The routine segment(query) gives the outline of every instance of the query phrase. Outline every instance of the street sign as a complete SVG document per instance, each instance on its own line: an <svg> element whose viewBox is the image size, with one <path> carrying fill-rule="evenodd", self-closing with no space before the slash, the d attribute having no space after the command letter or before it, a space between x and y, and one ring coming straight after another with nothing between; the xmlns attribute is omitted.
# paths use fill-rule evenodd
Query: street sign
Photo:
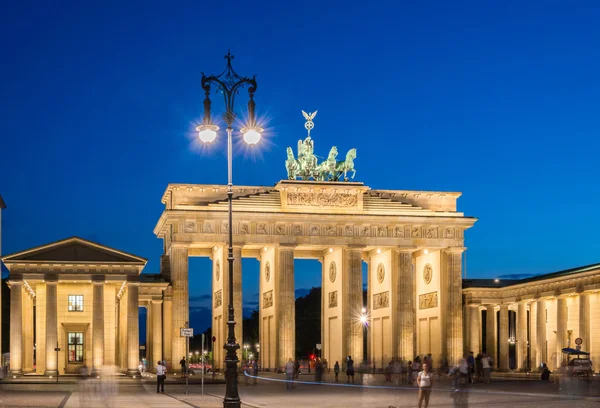
<svg viewBox="0 0 600 408"><path fill-rule="evenodd" d="M140 350L145 350L146 348L146 346L145 345L141 345L140 347L139 345Z"/></svg>
<svg viewBox="0 0 600 408"><path fill-rule="evenodd" d="M322 348L322 344L316 344L316 348L317 350L321 350Z"/></svg>
<svg viewBox="0 0 600 408"><path fill-rule="evenodd" d="M180 331L180 336L183 337L193 337L193 328L181 328Z"/></svg>
<svg viewBox="0 0 600 408"><path fill-rule="evenodd" d="M212 336L212 342L216 342L216 337L214 336Z"/></svg>
<svg viewBox="0 0 600 408"><path fill-rule="evenodd" d="M53 350L57 352L61 351L61 349L57 347L58 348L56 348Z"/></svg>
<svg viewBox="0 0 600 408"><path fill-rule="evenodd" d="M583 342L582 338L578 338L576 339L575 340L575 344L579 346L583 343Z"/></svg>

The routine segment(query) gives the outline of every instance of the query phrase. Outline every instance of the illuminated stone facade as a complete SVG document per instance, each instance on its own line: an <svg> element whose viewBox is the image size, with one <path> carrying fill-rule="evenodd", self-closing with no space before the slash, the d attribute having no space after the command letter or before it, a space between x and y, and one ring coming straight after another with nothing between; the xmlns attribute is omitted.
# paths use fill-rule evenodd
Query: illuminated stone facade
<svg viewBox="0 0 600 408"><path fill-rule="evenodd" d="M357 362L363 359L363 328L360 321L362 307L366 307L369 325L367 358L380 368L394 357L411 360L416 354L432 353L437 362L444 356L456 362L463 354L463 324L461 294L462 253L464 249L464 231L472 226L476 220L456 211L456 202L461 193L384 190L372 190L361 183L345 182L282 181L273 187L234 186L233 214L234 254L233 293L236 323L236 341L242 342L241 257L251 257L260 260L259 321L260 366L266 369L277 369L296 354L295 345L294 258L317 259L322 262L322 356L332 363L352 354ZM203 256L212 258L213 334L217 339L214 354L216 368L223 368L224 352L222 348L227 334L227 307L229 296L227 256L228 234L226 185L209 185L170 184L163 195L164 211L155 228L156 235L164 240L162 274L170 280L172 291L171 317L164 315L171 323L171 348L165 357L175 363L184 353L184 340L177 335L188 315L188 257ZM368 303L363 305L362 262L368 264ZM426 307L419 307L418 301L424 295L428 298Z"/></svg>
<svg viewBox="0 0 600 408"><path fill-rule="evenodd" d="M1 259L9 270L11 332L10 337L10 374L16 376L26 373L51 375L79 373L84 364L95 373L102 370L121 371L133 375L139 374L139 349L138 306L148 307L148 325L152 334L148 342L150 365L162 355L161 305L167 284L159 275L139 275L146 263L145 259L79 238L71 238L6 256Z"/></svg>
<svg viewBox="0 0 600 408"><path fill-rule="evenodd" d="M469 334L465 339L465 350L483 351L492 356L496 368L500 370L521 370L536 369L545 362L551 370L558 369L566 356L560 351L565 347L573 348L577 346L575 339L581 339L581 350L590 353L592 362L600 361L600 264L596 264L520 280L490 280L476 279L463 281L464 309L464 328ZM599 371L596 364L594 370Z"/></svg>

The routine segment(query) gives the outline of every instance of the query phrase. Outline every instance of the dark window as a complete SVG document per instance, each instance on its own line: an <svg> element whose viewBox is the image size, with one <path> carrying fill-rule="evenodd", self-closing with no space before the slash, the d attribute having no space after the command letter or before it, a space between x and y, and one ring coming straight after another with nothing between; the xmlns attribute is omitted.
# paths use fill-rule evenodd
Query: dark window
<svg viewBox="0 0 600 408"><path fill-rule="evenodd" d="M68 363L83 363L83 333L74 332L70 332L68 335Z"/></svg>
<svg viewBox="0 0 600 408"><path fill-rule="evenodd" d="M79 311L77 312L83 311L83 295L69 295L68 298L68 311L72 312L73 311Z"/></svg>

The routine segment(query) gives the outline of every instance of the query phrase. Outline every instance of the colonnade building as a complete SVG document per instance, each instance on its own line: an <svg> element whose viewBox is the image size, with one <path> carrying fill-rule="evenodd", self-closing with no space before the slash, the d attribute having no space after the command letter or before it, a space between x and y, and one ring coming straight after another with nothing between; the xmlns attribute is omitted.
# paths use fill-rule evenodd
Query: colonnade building
<svg viewBox="0 0 600 408"><path fill-rule="evenodd" d="M75 372L85 363L96 371L107 366L134 376L138 374L139 354L138 307L147 307L146 357L150 368L160 359L176 369L180 358L185 355L185 341L179 331L189 323L189 257L209 257L213 265L205 274L212 296L212 333L216 338L214 353L215 369L223 369L229 277L227 262L228 228L232 228L234 252L233 284L237 342L242 342L242 257L259 259L259 327L260 367L272 370L282 367L289 358L307 354L308 350L296 350L294 259L319 259L322 273L321 326L302 330L320 330L323 357L333 364L351 354L356 362L365 358L380 369L393 358L411 360L417 355L432 354L434 361L457 362L467 351L490 353L501 370L530 368L546 361L552 368L560 363L559 349L582 337L584 349L600 362L600 265L596 265L520 281L462 280L465 231L477 221L456 210L459 193L371 189L361 183L285 180L272 187L234 186L233 225L228 225L227 185L169 184L161 199L165 207L153 232L164 242L160 274L142 274L146 259L79 238L71 238L2 257L10 273L11 300L10 371L15 376L28 372L50 375ZM368 330L363 330L362 309L366 308ZM368 271L363 283L363 264ZM368 300L362 302L365 286Z"/></svg>

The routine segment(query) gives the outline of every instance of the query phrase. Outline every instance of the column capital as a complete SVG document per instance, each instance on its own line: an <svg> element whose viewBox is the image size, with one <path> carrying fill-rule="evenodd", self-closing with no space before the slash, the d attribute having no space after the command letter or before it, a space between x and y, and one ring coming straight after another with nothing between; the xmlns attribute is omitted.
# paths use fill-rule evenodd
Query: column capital
<svg viewBox="0 0 600 408"><path fill-rule="evenodd" d="M181 248L188 249L190 248L190 244L189 243L177 242L171 242L170 248Z"/></svg>
<svg viewBox="0 0 600 408"><path fill-rule="evenodd" d="M349 244L345 246L345 249L351 251L362 251L366 249L366 245L362 244Z"/></svg>
<svg viewBox="0 0 600 408"><path fill-rule="evenodd" d="M418 249L416 246L398 246L392 249L396 253L407 253L411 254L419 250Z"/></svg>
<svg viewBox="0 0 600 408"><path fill-rule="evenodd" d="M280 243L276 245L275 248L282 250L292 250L296 249L298 245L295 243Z"/></svg>
<svg viewBox="0 0 600 408"><path fill-rule="evenodd" d="M445 253L452 254L461 254L468 248L464 247L448 247L441 250L445 252Z"/></svg>

